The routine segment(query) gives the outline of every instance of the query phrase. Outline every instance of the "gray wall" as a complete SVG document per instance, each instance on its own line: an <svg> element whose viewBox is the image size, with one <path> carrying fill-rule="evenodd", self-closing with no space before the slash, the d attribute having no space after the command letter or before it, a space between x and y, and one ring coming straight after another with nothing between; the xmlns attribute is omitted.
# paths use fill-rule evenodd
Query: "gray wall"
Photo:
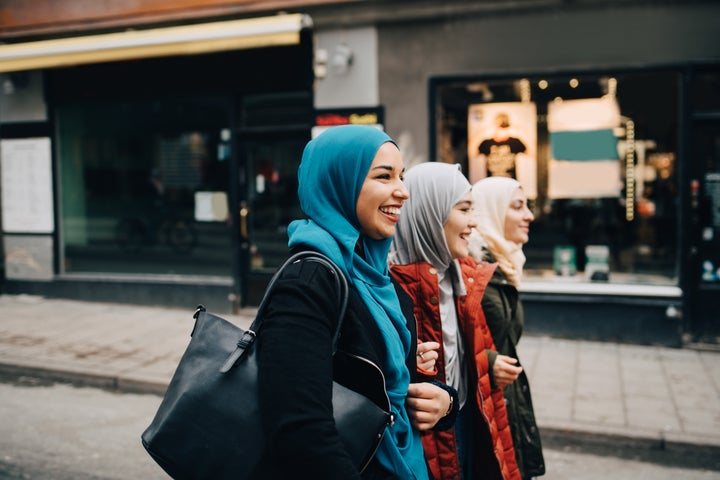
<svg viewBox="0 0 720 480"><path fill-rule="evenodd" d="M47 108L45 102L43 90L43 77L41 71L30 71L14 73L0 73L0 123L42 122L47 120Z"/></svg>
<svg viewBox="0 0 720 480"><path fill-rule="evenodd" d="M318 31L316 38L316 64L318 61L317 56L319 51L323 51L327 54L325 77L317 78L315 84L315 108L360 107L374 107L378 105L378 84L377 35L375 27L362 27L336 30L328 30ZM352 54L352 60L345 70L339 69L335 56L340 46L346 46Z"/></svg>
<svg viewBox="0 0 720 480"><path fill-rule="evenodd" d="M558 9L543 12L468 16L464 18L442 19L413 24L385 23L378 27L380 103L386 107L386 128L393 137L405 139L406 147L416 153L410 163L428 159L428 79L434 75L513 73L523 74L551 70L581 70L591 67L625 67L687 62L693 60L720 60L720 2L679 5L655 5L610 8Z"/></svg>

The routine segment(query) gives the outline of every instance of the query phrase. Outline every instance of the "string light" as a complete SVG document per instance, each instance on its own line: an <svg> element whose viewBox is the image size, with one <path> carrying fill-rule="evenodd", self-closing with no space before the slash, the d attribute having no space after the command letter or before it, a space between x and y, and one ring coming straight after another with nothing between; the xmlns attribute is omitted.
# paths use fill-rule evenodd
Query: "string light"
<svg viewBox="0 0 720 480"><path fill-rule="evenodd" d="M626 151L625 155L626 169L626 221L634 221L635 176L635 141L634 122L628 119L626 123Z"/></svg>
<svg viewBox="0 0 720 480"><path fill-rule="evenodd" d="M531 99L531 85L529 80L525 78L520 80L520 92L521 102L528 103Z"/></svg>

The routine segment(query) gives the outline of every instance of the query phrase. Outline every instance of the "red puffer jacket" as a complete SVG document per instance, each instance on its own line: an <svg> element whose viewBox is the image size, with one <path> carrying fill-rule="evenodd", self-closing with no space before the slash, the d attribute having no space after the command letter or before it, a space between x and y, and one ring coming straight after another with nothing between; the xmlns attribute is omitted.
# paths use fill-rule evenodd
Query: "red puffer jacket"
<svg viewBox="0 0 720 480"><path fill-rule="evenodd" d="M520 474L516 462L502 389L492 389L488 372L489 364L486 349L495 349L481 306L482 296L497 264L479 263L469 257L460 261L463 278L468 295L455 298L461 332L465 343L466 362L474 361L468 368L470 385L468 392L475 391L475 401L479 411L473 429L477 432L474 451L476 478L484 479L520 480ZM422 341L434 341L443 344L439 307L439 291L437 271L431 264L421 263L390 266L391 273L413 300L418 332L418 339ZM443 431L428 431L421 434L425 455L435 480L460 479L460 469L456 448L454 429ZM436 380L444 382L445 374L442 346L439 351Z"/></svg>

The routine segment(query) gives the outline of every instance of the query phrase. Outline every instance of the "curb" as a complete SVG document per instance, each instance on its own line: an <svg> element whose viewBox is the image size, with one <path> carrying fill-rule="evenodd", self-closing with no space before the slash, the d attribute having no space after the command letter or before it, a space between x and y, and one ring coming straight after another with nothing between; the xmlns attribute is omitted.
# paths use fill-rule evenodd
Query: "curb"
<svg viewBox="0 0 720 480"><path fill-rule="evenodd" d="M68 384L78 387L92 387L115 392L124 393L151 394L163 396L167 388L167 383L156 381L157 380L99 374L95 372L83 371L82 369L72 370L65 369L61 370L44 367L3 363L0 362L0 375L16 378L23 377L35 377L42 380Z"/></svg>
<svg viewBox="0 0 720 480"><path fill-rule="evenodd" d="M594 455L609 456L680 468L706 469L712 471L720 471L720 446L711 441L707 443L698 442L687 438L683 441L658 438L644 437L618 433L603 433L557 427L546 425L539 425L543 446L561 450L588 453Z"/></svg>
<svg viewBox="0 0 720 480"><path fill-rule="evenodd" d="M543 445L556 449L571 450L609 456L628 458L673 466L688 466L695 469L699 464L710 470L720 471L720 443L715 439L708 439L702 442L700 438L666 432L657 432L656 437L647 431L629 433L616 428L594 428L590 426L539 424ZM104 375L79 369L73 370L4 363L0 362L0 375L16 378L33 377L47 381L70 384L77 387L93 387L120 393L151 394L162 398L167 388L167 382L148 377L113 375Z"/></svg>

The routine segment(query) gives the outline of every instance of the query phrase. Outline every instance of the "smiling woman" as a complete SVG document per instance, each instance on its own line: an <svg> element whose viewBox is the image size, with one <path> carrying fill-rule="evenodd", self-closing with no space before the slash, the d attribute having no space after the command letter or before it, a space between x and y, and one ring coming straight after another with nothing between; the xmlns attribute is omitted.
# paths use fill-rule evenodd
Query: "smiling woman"
<svg viewBox="0 0 720 480"><path fill-rule="evenodd" d="M529 227L534 218L527 206L527 201L523 189L517 180L504 177L490 177L479 181L473 187L473 196L476 203L477 229L480 235L471 236L471 250L476 259L497 262L498 266L482 298L482 305L495 347L488 351L490 363L490 375L492 383L504 391L517 462L524 480L545 474L545 466L540 435L535 419L529 382L528 378L519 361L516 347L524 330L524 314L518 291L525 261L522 246L529 241Z"/></svg>
<svg viewBox="0 0 720 480"><path fill-rule="evenodd" d="M391 143L385 143L379 149L374 159L360 193L357 204L357 214L361 233L373 239L378 240L393 236L403 202L409 198L407 189L403 183L404 168L401 156L397 147Z"/></svg>
<svg viewBox="0 0 720 480"><path fill-rule="evenodd" d="M340 334L334 338L338 305L328 293L333 287L326 272L305 262L291 265L277 280L272 302L259 335L259 394L260 412L269 446L254 477L266 479L295 477L356 479L363 478L428 478L419 432L452 425L440 421L449 412L453 412L450 389L420 379L416 372L416 330L410 301L392 282L388 273L387 256L402 206L408 198L408 192L402 181L403 161L395 142L384 132L369 126L345 125L330 128L308 143L303 154L298 174L300 206L307 218L293 221L288 228L290 251L314 250L325 254L337 265L352 286ZM358 385L358 391L370 397L378 396L377 385L384 385L395 419L392 428L387 429L376 454L366 469L360 473L340 441L332 415L332 380Z"/></svg>
<svg viewBox="0 0 720 480"><path fill-rule="evenodd" d="M436 368L429 371L422 362L418 364L419 371L428 377L451 386L459 392L456 402L460 412L453 431L423 433L423 447L434 478L503 478L507 480L519 478L512 442L507 424L507 413L501 389L491 387L488 354L494 347L480 304L480 299L495 267L469 258L468 239L476 223L472 210L471 186L457 165L433 162L417 165L407 171L406 182L411 196L400 219L391 257L391 273L415 302L414 311L418 326L418 340L427 343L435 342L438 347ZM424 352L419 361L428 356Z"/></svg>

